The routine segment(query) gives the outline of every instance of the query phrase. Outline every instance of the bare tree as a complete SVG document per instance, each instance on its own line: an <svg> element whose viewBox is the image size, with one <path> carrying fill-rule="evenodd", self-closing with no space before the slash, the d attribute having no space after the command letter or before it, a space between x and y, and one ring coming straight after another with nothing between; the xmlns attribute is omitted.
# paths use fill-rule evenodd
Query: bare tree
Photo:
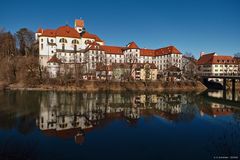
<svg viewBox="0 0 240 160"><path fill-rule="evenodd" d="M184 56L192 58L196 58L195 57L191 52L185 52Z"/></svg>
<svg viewBox="0 0 240 160"><path fill-rule="evenodd" d="M34 54L34 41L35 41L34 37L34 33L28 29L26 28L21 28L20 30L16 32L17 44L18 48L19 46L19 51L20 55L24 55L23 56L32 54L33 56Z"/></svg>
<svg viewBox="0 0 240 160"><path fill-rule="evenodd" d="M9 32L5 32L4 29L0 29L0 58L7 56L14 55L16 55L16 41L14 36Z"/></svg>
<svg viewBox="0 0 240 160"><path fill-rule="evenodd" d="M135 78L133 77L132 76L135 71L135 67L134 67L138 60L138 58L136 54L128 54L126 57L126 61L129 65L130 67L130 71L128 77L128 81L130 81L130 80Z"/></svg>
<svg viewBox="0 0 240 160"><path fill-rule="evenodd" d="M240 60L240 52L238 52L234 54L235 59L236 58L239 58Z"/></svg>

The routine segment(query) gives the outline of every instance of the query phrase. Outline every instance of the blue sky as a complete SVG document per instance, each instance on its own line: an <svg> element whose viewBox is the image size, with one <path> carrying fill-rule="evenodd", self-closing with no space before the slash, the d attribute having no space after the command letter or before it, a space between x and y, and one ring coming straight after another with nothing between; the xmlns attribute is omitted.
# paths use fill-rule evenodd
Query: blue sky
<svg viewBox="0 0 240 160"><path fill-rule="evenodd" d="M240 0L147 0L120 0L116 1L106 0L92 1L86 0L82 1L78 0L54 1L43 0L39 1L27 0L2 0L0 7L0 26L12 32L16 31L22 27L26 27L34 31L39 27L46 28L56 28L67 23L72 27L75 19L81 17L85 20L86 28L89 32L96 34L105 41L107 45L118 45L122 46L131 41L135 41L140 47L153 48L158 48L170 45L176 46L182 53L191 52L198 58L200 51L209 52L216 52L220 54L232 55L240 51Z"/></svg>

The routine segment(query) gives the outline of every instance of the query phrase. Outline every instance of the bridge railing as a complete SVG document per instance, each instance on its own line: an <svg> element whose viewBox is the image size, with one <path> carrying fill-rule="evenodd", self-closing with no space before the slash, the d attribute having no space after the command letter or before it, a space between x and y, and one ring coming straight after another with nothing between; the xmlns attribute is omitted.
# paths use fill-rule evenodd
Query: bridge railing
<svg viewBox="0 0 240 160"><path fill-rule="evenodd" d="M213 73L215 74L209 73L203 73L198 75L201 75L199 76L208 77L240 77L240 73Z"/></svg>

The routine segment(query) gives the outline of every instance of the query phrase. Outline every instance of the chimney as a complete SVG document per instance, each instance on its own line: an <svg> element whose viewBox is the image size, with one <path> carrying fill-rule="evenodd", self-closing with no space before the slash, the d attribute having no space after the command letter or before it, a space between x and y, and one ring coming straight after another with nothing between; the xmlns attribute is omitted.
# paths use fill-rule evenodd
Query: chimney
<svg viewBox="0 0 240 160"><path fill-rule="evenodd" d="M206 54L204 52L200 52L200 57L201 57Z"/></svg>

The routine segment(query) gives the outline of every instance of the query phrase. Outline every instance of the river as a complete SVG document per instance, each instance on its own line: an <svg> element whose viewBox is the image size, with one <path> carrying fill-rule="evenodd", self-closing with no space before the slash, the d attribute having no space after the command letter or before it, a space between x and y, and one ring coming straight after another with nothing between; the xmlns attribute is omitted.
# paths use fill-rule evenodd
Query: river
<svg viewBox="0 0 240 160"><path fill-rule="evenodd" d="M55 159L59 160L84 159L174 159L213 159L226 158L239 159L240 149L240 102L230 103L219 100L217 101L212 97L219 98L223 94L219 91L215 92L195 93L131 93L127 92L121 93L110 93L106 92L96 93L45 92L29 91L6 91L0 93L0 159ZM239 91L236 95L236 100L240 100Z"/></svg>

